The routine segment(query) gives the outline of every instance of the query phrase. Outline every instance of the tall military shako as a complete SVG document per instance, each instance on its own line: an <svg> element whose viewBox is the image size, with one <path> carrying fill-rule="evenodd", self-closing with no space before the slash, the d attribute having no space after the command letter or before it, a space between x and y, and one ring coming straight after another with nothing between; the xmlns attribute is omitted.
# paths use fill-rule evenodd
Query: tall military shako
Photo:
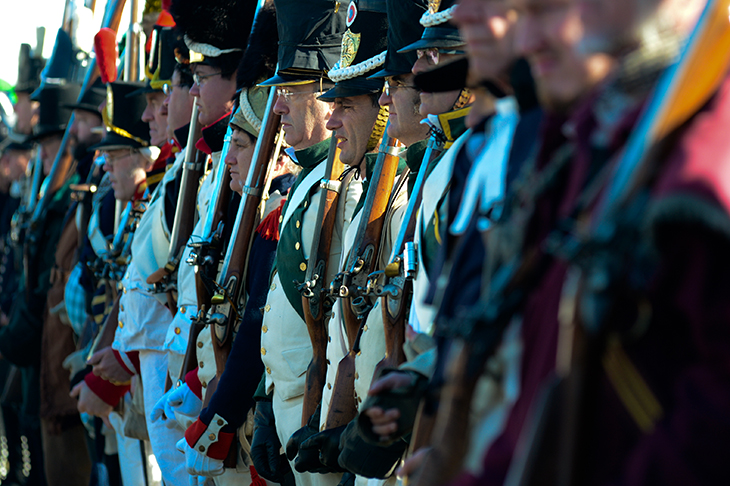
<svg viewBox="0 0 730 486"><path fill-rule="evenodd" d="M81 86L71 80L76 72L75 64L77 63L75 52L69 36L65 31L59 29L52 55L41 75L41 84L30 96L31 100L39 102L40 106L38 123L33 127L33 137L37 139L43 137L63 133L71 116L73 110L67 106L76 102Z"/></svg>
<svg viewBox="0 0 730 486"><path fill-rule="evenodd" d="M102 112L106 132L101 142L93 146L88 150L113 150L127 148L143 150L149 147L150 136L148 124L140 119L146 107L146 99L140 94L129 97L131 93L138 91L143 83L135 82L114 81L107 84L106 104Z"/></svg>
<svg viewBox="0 0 730 486"><path fill-rule="evenodd" d="M383 89L383 78L368 79L371 75L384 65L387 51L388 29L385 0L354 0L348 5L346 23L348 28L342 38L340 58L328 75L331 80L335 82L335 86L318 98L324 101L333 101L338 98L377 94ZM367 146L368 151L374 150L384 133L388 117L388 106L381 106Z"/></svg>
<svg viewBox="0 0 730 486"><path fill-rule="evenodd" d="M277 14L274 0L266 0L257 12L244 55L241 59L237 73L238 106L231 119L232 126L248 133L253 137L257 138L260 132L270 91L269 87L257 86L260 82L271 77L275 73L277 56L278 33L277 28Z"/></svg>
<svg viewBox="0 0 730 486"><path fill-rule="evenodd" d="M342 37L346 29L346 10L341 4L341 0L312 0L305 2L298 0L274 0L277 12L277 27L279 39L278 48L278 67L276 75L260 84L264 86L283 86L307 83L317 80L325 80L327 72L339 61Z"/></svg>
<svg viewBox="0 0 730 486"><path fill-rule="evenodd" d="M32 93L40 86L40 78L41 72L45 65L45 61L40 53L34 52L29 44L21 44L18 65L18 75L16 84L13 90L17 93L22 92Z"/></svg>
<svg viewBox="0 0 730 486"><path fill-rule="evenodd" d="M257 0L207 0L203 2L199 0L172 0L170 7L170 11L179 29L184 35L184 40L190 52L189 57L190 63L203 63L219 69L224 76L234 73L244 52L256 11Z"/></svg>
<svg viewBox="0 0 730 486"><path fill-rule="evenodd" d="M410 73L413 66L417 59L416 51L397 52L401 49L421 39L424 29L418 20L428 11L428 0L387 0L388 38L388 49L383 69L370 76L372 78L402 75Z"/></svg>
<svg viewBox="0 0 730 486"><path fill-rule="evenodd" d="M102 79L98 78L90 88L86 90L81 99L64 105L65 108L76 109L93 113L97 115L102 116L99 110L100 105L102 104L106 96L106 88Z"/></svg>

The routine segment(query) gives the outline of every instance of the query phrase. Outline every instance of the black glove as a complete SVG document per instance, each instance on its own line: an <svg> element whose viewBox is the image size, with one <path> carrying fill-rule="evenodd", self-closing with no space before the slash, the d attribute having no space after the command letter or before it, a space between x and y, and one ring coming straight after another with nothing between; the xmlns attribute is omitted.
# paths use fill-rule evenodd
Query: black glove
<svg viewBox="0 0 730 486"><path fill-rule="evenodd" d="M285 456L280 453L281 444L277 434L271 401L257 401L254 417L254 433L251 445L250 456L259 475L267 480L278 483L282 482L287 473L291 473L291 468Z"/></svg>
<svg viewBox="0 0 730 486"><path fill-rule="evenodd" d="M341 472L346 471L339 465L338 460L340 452L340 438L346 427L346 425L334 428L325 430L314 435L305 441L301 443L298 456L294 464L296 470L300 472L316 472L320 473Z"/></svg>
<svg viewBox="0 0 730 486"><path fill-rule="evenodd" d="M385 479L392 475L407 448L407 443L403 440L396 441L390 445L379 444L375 445L365 441L358 426L359 422L356 418L348 424L340 439L340 455L338 459L339 465L348 471L367 478Z"/></svg>
<svg viewBox="0 0 730 486"><path fill-rule="evenodd" d="M313 415L309 419L306 425L295 432L292 435L288 441L286 447L286 455L289 460L292 461L297 457L301 443L305 441L312 436L319 432L320 415L321 409L321 403L316 409Z"/></svg>
<svg viewBox="0 0 730 486"><path fill-rule="evenodd" d="M366 413L360 413L357 418L359 425L361 437L367 442L381 446L393 444L412 431L420 402L426 392L428 385L428 378L414 371L406 371L413 377L410 385L398 388L373 396L369 396L360 407L363 411L373 407L379 407L385 410L396 408L400 411L400 416L397 420L398 428L391 436L391 441L381 441L379 436L372 431L372 422ZM400 370L384 369L379 376L374 378L373 382L391 372L405 372Z"/></svg>
<svg viewBox="0 0 730 486"><path fill-rule="evenodd" d="M354 486L356 475L350 472L345 472L337 486Z"/></svg>

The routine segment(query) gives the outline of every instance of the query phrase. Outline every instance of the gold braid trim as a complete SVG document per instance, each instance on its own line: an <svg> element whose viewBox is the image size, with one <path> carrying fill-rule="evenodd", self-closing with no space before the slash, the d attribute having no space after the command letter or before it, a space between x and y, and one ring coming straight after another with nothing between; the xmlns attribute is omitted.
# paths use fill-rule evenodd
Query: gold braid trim
<svg viewBox="0 0 730 486"><path fill-rule="evenodd" d="M107 130L126 138L131 139L139 143L144 147L149 146L148 142L140 138L136 137L127 131L119 127L115 126L109 118L107 109L102 112L103 121Z"/></svg>
<svg viewBox="0 0 730 486"><path fill-rule="evenodd" d="M375 123L367 144L367 152L374 150L378 146L385 131L389 115L389 110L388 106L381 106L378 113Z"/></svg>
<svg viewBox="0 0 730 486"><path fill-rule="evenodd" d="M458 110L463 108L469 103L472 93L468 88L463 88L461 91L459 96L453 106L453 110Z"/></svg>

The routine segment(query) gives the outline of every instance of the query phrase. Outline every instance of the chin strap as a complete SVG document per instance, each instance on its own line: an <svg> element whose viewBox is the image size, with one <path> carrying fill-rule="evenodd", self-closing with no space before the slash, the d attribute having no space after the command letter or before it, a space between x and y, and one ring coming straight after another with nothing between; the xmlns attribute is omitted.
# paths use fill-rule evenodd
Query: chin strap
<svg viewBox="0 0 730 486"><path fill-rule="evenodd" d="M374 150L380 142L386 127L389 115L389 110L388 106L381 106L378 113L375 123L367 144L367 152Z"/></svg>
<svg viewBox="0 0 730 486"><path fill-rule="evenodd" d="M458 110L464 108L470 101L472 94L471 90L467 88L463 88L460 93L457 99L452 108L452 110Z"/></svg>

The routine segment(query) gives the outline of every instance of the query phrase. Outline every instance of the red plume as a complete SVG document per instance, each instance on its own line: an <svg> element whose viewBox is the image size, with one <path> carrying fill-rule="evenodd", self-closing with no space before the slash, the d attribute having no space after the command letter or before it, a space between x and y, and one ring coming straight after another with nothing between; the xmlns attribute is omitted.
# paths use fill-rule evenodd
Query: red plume
<svg viewBox="0 0 730 486"><path fill-rule="evenodd" d="M96 61L100 71L100 75L102 82L107 83L116 81L117 77L117 71L116 62L118 57L117 53L116 32L108 28L103 28L94 36L94 51L96 55Z"/></svg>

